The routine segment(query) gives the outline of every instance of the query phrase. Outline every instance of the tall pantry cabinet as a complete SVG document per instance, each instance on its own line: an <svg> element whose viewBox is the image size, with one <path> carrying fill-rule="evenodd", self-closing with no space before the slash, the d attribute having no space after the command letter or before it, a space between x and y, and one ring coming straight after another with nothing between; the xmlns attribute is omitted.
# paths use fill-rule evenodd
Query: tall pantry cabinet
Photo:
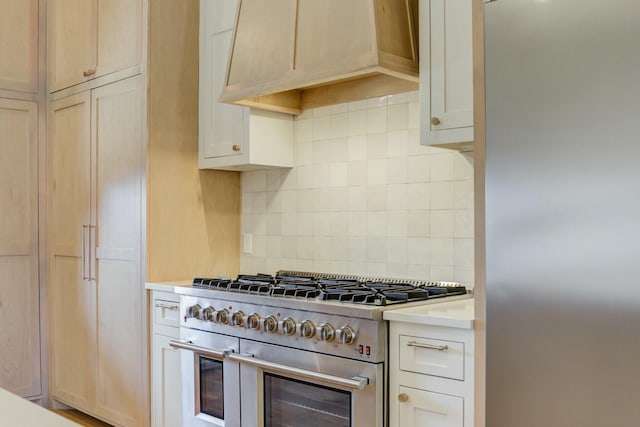
<svg viewBox="0 0 640 427"><path fill-rule="evenodd" d="M3 0L0 12L0 371L0 387L34 401L41 401L46 386L41 373L42 360L40 304L41 300L39 266L40 235L39 192L40 169L39 165L41 120L39 107L44 98L41 94L40 69L42 65L40 45L45 40L39 29L42 8L40 0Z"/></svg>
<svg viewBox="0 0 640 427"><path fill-rule="evenodd" d="M52 400L75 408L115 425L142 426L149 425L148 303L144 289L144 280L172 280L204 274L235 274L239 268L239 176L236 172L198 171L197 104L197 42L198 2L176 2L172 0L48 0L48 102L47 156L48 230L48 275L50 319L50 391Z"/></svg>

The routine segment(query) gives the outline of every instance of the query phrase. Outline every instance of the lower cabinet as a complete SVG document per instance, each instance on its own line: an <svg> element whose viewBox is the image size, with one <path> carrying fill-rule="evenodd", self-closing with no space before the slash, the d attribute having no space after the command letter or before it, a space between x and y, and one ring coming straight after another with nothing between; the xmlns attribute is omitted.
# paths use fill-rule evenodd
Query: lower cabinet
<svg viewBox="0 0 640 427"><path fill-rule="evenodd" d="M473 330L404 322L390 321L390 378L389 399L390 427L473 427Z"/></svg>
<svg viewBox="0 0 640 427"><path fill-rule="evenodd" d="M179 339L179 296L169 292L152 291L152 301L151 305L152 315L152 376L151 380L152 396L152 427L182 427L182 393L180 352L170 347L170 340Z"/></svg>

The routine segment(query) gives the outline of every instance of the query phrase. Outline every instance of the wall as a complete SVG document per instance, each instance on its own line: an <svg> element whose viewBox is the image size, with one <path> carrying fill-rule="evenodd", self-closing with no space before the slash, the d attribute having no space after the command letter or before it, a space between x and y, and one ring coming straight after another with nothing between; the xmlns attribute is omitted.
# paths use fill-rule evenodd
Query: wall
<svg viewBox="0 0 640 427"><path fill-rule="evenodd" d="M240 271L247 273L273 273L279 269L435 280L456 280L473 285L473 154L419 145L419 107L417 91L385 97L308 110L295 119L295 168L244 172L242 176L242 235L252 235L251 253L242 248Z"/></svg>

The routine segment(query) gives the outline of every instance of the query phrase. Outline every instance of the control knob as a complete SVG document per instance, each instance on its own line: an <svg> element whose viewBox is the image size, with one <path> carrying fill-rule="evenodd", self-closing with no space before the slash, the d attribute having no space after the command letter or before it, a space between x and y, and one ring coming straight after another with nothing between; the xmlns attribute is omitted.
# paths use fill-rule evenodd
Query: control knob
<svg viewBox="0 0 640 427"><path fill-rule="evenodd" d="M202 311L202 319L209 322L214 322L215 320L215 310L213 307L209 306Z"/></svg>
<svg viewBox="0 0 640 427"><path fill-rule="evenodd" d="M221 309L215 313L216 322L223 324L228 324L229 322L229 313L227 309Z"/></svg>
<svg viewBox="0 0 640 427"><path fill-rule="evenodd" d="M291 335L295 334L296 328L296 324L295 320L290 317L287 317L281 321L280 324L280 328L283 334L286 335Z"/></svg>
<svg viewBox="0 0 640 427"><path fill-rule="evenodd" d="M351 327L346 325L337 329L335 332L340 344L351 344L355 341L356 335Z"/></svg>
<svg viewBox="0 0 640 427"><path fill-rule="evenodd" d="M259 330L260 328L260 317L259 315L255 313L251 313L246 317L245 322L244 321L246 327L250 329Z"/></svg>
<svg viewBox="0 0 640 427"><path fill-rule="evenodd" d="M299 335L304 338L311 338L315 335L316 329L313 323L309 320L304 320L299 326Z"/></svg>
<svg viewBox="0 0 640 427"><path fill-rule="evenodd" d="M194 305L189 307L188 306L186 313L186 317L188 318L192 318L199 319L200 317L201 306L197 304Z"/></svg>
<svg viewBox="0 0 640 427"><path fill-rule="evenodd" d="M277 332L278 326L278 322L276 318L272 315L267 315L263 321L263 326L266 332L273 333Z"/></svg>
<svg viewBox="0 0 640 427"><path fill-rule="evenodd" d="M327 323L324 323L317 328L317 332L319 336L320 340L329 342L333 340L335 336L335 330L333 326Z"/></svg>
<svg viewBox="0 0 640 427"><path fill-rule="evenodd" d="M236 311L238 312L234 312L231 316L231 325L236 326L240 327L244 326L244 313L241 311Z"/></svg>

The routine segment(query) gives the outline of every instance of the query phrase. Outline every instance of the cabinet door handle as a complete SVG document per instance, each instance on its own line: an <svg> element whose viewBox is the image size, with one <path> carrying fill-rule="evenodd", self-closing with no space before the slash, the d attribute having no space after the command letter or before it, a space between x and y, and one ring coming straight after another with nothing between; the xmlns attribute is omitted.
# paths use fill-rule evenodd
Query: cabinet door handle
<svg viewBox="0 0 640 427"><path fill-rule="evenodd" d="M88 225L89 237L88 255L89 257L88 280L96 281L95 272L95 256L96 252L95 243L95 238L96 226ZM92 228L94 237L92 240ZM94 264L92 269L92 263ZM92 244L93 241L93 246Z"/></svg>
<svg viewBox="0 0 640 427"><path fill-rule="evenodd" d="M441 120L437 117L433 117L432 116L431 123L434 126L438 126L441 122Z"/></svg>
<svg viewBox="0 0 640 427"><path fill-rule="evenodd" d="M238 145L233 145L232 148L233 151L236 152L240 151L241 149L242 148Z"/></svg>
<svg viewBox="0 0 640 427"><path fill-rule="evenodd" d="M87 244L86 239L87 241L87 235L88 225L83 224L82 227L82 280L89 280L87 272Z"/></svg>
<svg viewBox="0 0 640 427"><path fill-rule="evenodd" d="M84 77L89 77L95 74L96 73L96 69L95 68L91 68L89 69L84 71L83 74Z"/></svg>
<svg viewBox="0 0 640 427"><path fill-rule="evenodd" d="M157 308L161 308L170 310L175 311L179 311L179 305L172 305L160 303L156 303L155 305Z"/></svg>
<svg viewBox="0 0 640 427"><path fill-rule="evenodd" d="M408 401L409 400L409 396L405 393L400 393L397 397L398 401L399 401L403 403Z"/></svg>
<svg viewBox="0 0 640 427"><path fill-rule="evenodd" d="M441 351L447 351L449 347L446 345L441 345L443 346L416 342L417 341L411 341L407 343L407 346L421 348L425 349L429 349Z"/></svg>

